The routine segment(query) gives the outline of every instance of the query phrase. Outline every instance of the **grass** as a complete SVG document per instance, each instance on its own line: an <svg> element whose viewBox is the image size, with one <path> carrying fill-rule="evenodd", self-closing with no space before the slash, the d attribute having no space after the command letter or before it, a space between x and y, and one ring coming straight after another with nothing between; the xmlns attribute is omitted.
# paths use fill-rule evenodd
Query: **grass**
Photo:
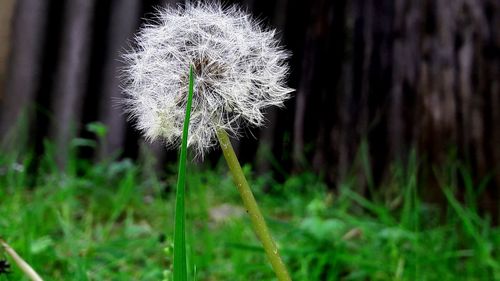
<svg viewBox="0 0 500 281"><path fill-rule="evenodd" d="M187 152L188 135L192 102L194 87L194 78L193 67L191 64L189 71L189 84L183 129L181 148L178 164L179 168L176 192L175 213L174 238L174 252L173 277L175 281L187 281L187 264L186 241L186 233L185 226L186 222L185 207L186 172Z"/></svg>
<svg viewBox="0 0 500 281"><path fill-rule="evenodd" d="M391 191L372 197L385 199L369 200L355 192L356 184L354 178L347 180L335 191L328 190L319 177L311 173L289 175L285 183L274 182L271 177L255 177L247 165L244 170L264 213L294 280L500 280L500 228L491 225L487 216L481 218L474 203L462 203L454 196L455 180L443 174L441 186L448 203L440 207L423 202L419 197L418 165L395 166L392 180L379 190ZM93 163L73 157L66 172L58 171L51 153L42 156L40 168L36 172L29 169L32 157L18 158L15 162L5 152L0 158L0 234L45 280L167 280L172 266L172 241L175 199L173 194L165 191L174 187L176 180L175 167L169 168L161 181L152 173L148 161L137 163L128 160ZM195 276L195 280L274 280L274 274L240 204L240 198L222 162L216 169L206 169L189 164L187 176L186 214L190 223L186 225L188 246L188 276ZM468 183L468 197L478 196L465 170L450 168ZM15 266L11 275L0 275L0 280L26 280ZM268 193L262 193L264 184L272 187Z"/></svg>

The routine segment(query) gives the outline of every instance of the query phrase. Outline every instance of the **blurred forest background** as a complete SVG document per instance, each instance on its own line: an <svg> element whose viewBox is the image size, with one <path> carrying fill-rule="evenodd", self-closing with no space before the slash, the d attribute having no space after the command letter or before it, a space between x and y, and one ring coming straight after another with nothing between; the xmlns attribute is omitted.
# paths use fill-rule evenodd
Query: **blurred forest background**
<svg viewBox="0 0 500 281"><path fill-rule="evenodd" d="M491 176L482 204L488 209L495 210L500 194L500 72L500 1L496 0L338 0L315 0L309 1L287 0L226 1L239 4L267 25L280 31L283 43L292 53L289 86L296 89L293 98L287 102L285 109L271 109L267 112L268 124L266 128L249 130L237 145L242 162L253 163L257 172L313 170L322 174L332 188L346 176L354 173L362 186L368 181L381 182L391 173L391 163L406 161L413 150L424 165L423 173L429 173L429 192L436 188L432 179L433 167L444 165L452 158L460 160L468 165L477 180ZM145 145L139 134L127 122L116 102L120 97L119 69L122 65L120 54L130 47L132 36L142 23L152 18L155 6L176 5L185 1L133 0L0 0L0 134L4 137L20 126L17 120L23 115L29 133L25 143L17 138L15 146L35 147L36 154L44 153L44 138L55 142L63 166L70 141L74 136L94 137L84 129L89 122L100 121L108 127L107 140L98 152L81 151L85 157L100 159L120 152L123 157L140 158L143 144L163 163L176 161L177 152L165 150L161 144ZM355 167L369 163L370 171ZM218 159L218 152L207 159Z"/></svg>

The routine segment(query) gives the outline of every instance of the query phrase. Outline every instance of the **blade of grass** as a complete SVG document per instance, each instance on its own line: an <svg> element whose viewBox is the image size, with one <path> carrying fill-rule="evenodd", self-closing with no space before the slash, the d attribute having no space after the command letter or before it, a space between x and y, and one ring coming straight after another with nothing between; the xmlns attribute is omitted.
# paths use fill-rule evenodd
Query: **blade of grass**
<svg viewBox="0 0 500 281"><path fill-rule="evenodd" d="M187 269L186 246L185 221L186 220L185 211L185 195L186 173L187 145L188 133L191 109L192 99L194 88L194 80L193 67L190 65L189 76L189 90L187 99L186 112L184 122L180 156L179 161L179 167L177 187L176 192L175 215L174 238L174 252L173 269L174 281L187 281Z"/></svg>

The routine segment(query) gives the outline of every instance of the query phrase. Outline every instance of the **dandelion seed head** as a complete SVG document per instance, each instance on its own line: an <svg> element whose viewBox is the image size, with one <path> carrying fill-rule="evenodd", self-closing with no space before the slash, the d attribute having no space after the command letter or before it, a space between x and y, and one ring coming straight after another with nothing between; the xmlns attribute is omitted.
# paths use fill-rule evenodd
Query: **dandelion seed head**
<svg viewBox="0 0 500 281"><path fill-rule="evenodd" d="M124 71L124 103L130 118L134 120L137 128L151 141L161 139L169 146L179 146L181 138L188 92L189 78L189 66L193 66L195 77L194 92L188 138L188 146L195 148L200 155L216 144L216 131L218 127L237 137L242 126L263 126L264 120L263 109L272 106L281 106L293 90L285 86L288 72L287 59L289 55L280 45L274 30L266 30L247 14L235 6L225 7L215 3L198 3L176 8L166 8L158 11L156 24L151 23L144 25L136 37L134 49L124 55L127 65Z"/></svg>

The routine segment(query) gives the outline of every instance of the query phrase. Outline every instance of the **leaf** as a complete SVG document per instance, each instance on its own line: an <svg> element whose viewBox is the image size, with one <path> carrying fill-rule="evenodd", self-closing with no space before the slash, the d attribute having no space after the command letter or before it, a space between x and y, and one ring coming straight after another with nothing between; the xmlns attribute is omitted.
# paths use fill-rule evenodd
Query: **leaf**
<svg viewBox="0 0 500 281"><path fill-rule="evenodd" d="M192 99L194 88L194 78L193 67L190 65L189 76L189 89L187 101L186 112L184 121L183 132L179 162L179 167L176 197L175 216L174 239L174 262L173 260L174 267L173 269L174 281L187 281L187 270L186 247L185 220L186 222L185 209L185 196L186 174L187 144Z"/></svg>
<svg viewBox="0 0 500 281"><path fill-rule="evenodd" d="M93 122L88 124L87 123L86 130L93 133L100 138L104 138L107 134L107 129L106 125L100 122Z"/></svg>

